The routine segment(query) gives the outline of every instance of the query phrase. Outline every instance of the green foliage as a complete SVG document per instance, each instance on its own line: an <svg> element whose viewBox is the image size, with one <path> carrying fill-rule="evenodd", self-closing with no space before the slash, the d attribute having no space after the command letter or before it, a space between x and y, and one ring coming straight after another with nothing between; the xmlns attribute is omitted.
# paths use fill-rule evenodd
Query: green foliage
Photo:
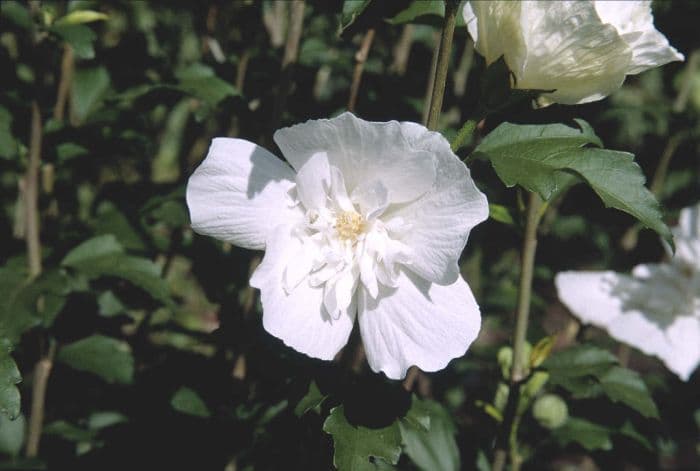
<svg viewBox="0 0 700 471"><path fill-rule="evenodd" d="M0 416L4 416L14 421L19 415L20 411L20 394L16 384L21 383L21 376L16 364L10 354L8 343L5 339L0 339Z"/></svg>
<svg viewBox="0 0 700 471"><path fill-rule="evenodd" d="M13 420L9 419L6 415L0 413L0 453L15 457L19 455L23 445L26 431L26 421L23 415L19 415Z"/></svg>
<svg viewBox="0 0 700 471"><path fill-rule="evenodd" d="M332 409L330 414L323 424L323 430L334 438L334 454L333 463L339 471L369 471L378 469L375 463L375 459L381 459L391 464L397 464L401 451L401 432L397 422L382 428L370 428L359 425L352 425L346 418L343 405Z"/></svg>
<svg viewBox="0 0 700 471"><path fill-rule="evenodd" d="M88 372L98 376L110 383L130 384L133 380L134 372L134 361L130 346L125 342L98 334L87 337L61 347L58 351L57 360L77 370Z"/></svg>
<svg viewBox="0 0 700 471"><path fill-rule="evenodd" d="M459 450L455 438L457 430L450 415L444 407L435 401L415 399L411 410L419 407L429 420L425 426L416 427L407 425L405 420L399 423L404 451L417 467L422 470L460 470L460 459Z"/></svg>
<svg viewBox="0 0 700 471"><path fill-rule="evenodd" d="M206 418L211 416L211 414L205 403L195 391L186 387L180 387L174 394L170 402L171 406L176 410L182 413L198 417Z"/></svg>
<svg viewBox="0 0 700 471"><path fill-rule="evenodd" d="M670 231L663 221L658 202L644 185L645 179L632 154L586 146L602 146L601 142L588 123L577 119L578 129L560 124L536 125L519 125L505 122L488 135L475 150L476 154L489 160L503 182L508 186L520 185L529 190L537 193L545 200L549 200L570 186L574 176L588 184L598 195L605 205L631 214L647 227L651 228L668 241L672 240Z"/></svg>
<svg viewBox="0 0 700 471"><path fill-rule="evenodd" d="M326 395L322 394L315 382L311 381L309 384L308 391L296 405L294 409L294 412L296 416L300 417L309 411L318 407L326 399Z"/></svg>
<svg viewBox="0 0 700 471"><path fill-rule="evenodd" d="M563 387L573 393L575 397L584 398L604 394L613 401L622 403L634 409L644 416L658 418L658 410L646 385L637 373L631 370L617 366L617 359L607 351L590 345L580 345L556 354L544 362L542 366L551 374L550 381Z"/></svg>
<svg viewBox="0 0 700 471"><path fill-rule="evenodd" d="M612 442L610 436L610 432L607 428L581 418L570 417L562 427L558 428L554 436L560 444L565 445L572 442L576 442L588 450L612 450Z"/></svg>

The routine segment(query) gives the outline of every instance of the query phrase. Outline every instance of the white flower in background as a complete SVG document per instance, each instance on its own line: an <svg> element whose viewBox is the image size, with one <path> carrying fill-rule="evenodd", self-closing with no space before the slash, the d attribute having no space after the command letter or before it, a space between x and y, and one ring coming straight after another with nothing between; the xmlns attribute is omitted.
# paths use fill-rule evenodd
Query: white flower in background
<svg viewBox="0 0 700 471"><path fill-rule="evenodd" d="M626 75L637 74L648 69L684 59L683 55L670 46L666 38L654 28L650 1L575 0L571 1L472 1L465 4L463 15L476 49L491 64L503 56L515 79L515 88L524 89L557 90L541 97L542 103L579 104L603 99L622 85Z"/></svg>
<svg viewBox="0 0 700 471"><path fill-rule="evenodd" d="M265 249L265 257L249 282L261 291L264 328L291 347L311 357L331 360L347 342L357 316L369 366L393 379L401 379L412 364L428 372L444 368L451 359L463 355L480 330L479 307L459 271L458 260L472 228L489 216L486 197L477 189L466 166L457 159L444 137L412 122L366 122L347 112L334 119L312 121L276 131L274 138L291 167L261 147L241 139L215 138L206 158L187 183L187 201L195 231L250 249Z"/></svg>
<svg viewBox="0 0 700 471"><path fill-rule="evenodd" d="M686 381L700 362L700 205L682 210L678 228L674 229L676 252L668 263L640 265L634 268L630 276L609 271L601 272L566 272L558 274L555 281L560 298L573 314L583 321L605 329L613 338L635 347L645 353L659 357L670 370Z"/></svg>

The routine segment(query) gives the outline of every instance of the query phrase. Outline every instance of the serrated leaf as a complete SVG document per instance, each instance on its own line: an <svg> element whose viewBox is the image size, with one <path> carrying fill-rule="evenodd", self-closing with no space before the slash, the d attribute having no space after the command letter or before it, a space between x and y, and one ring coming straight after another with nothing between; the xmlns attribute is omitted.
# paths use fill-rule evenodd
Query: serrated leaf
<svg viewBox="0 0 700 471"><path fill-rule="evenodd" d="M180 387L175 393L171 399L170 404L176 410L182 413L203 418L210 417L211 413L205 403L201 398L198 393L191 389L186 387Z"/></svg>
<svg viewBox="0 0 700 471"><path fill-rule="evenodd" d="M60 348L57 355L57 360L77 370L84 371L95 374L110 383L130 384L133 380L134 370L134 362L130 346L125 342L109 337L97 334L66 345Z"/></svg>
<svg viewBox="0 0 700 471"><path fill-rule="evenodd" d="M97 21L108 20L108 15L101 12L90 10L78 10L69 13L55 21L55 25L70 25L88 23Z"/></svg>
<svg viewBox="0 0 700 471"><path fill-rule="evenodd" d="M421 409L429 413L429 430L424 430L414 427L407 427L403 420L400 424L401 434L405 452L419 469L426 471L439 470L460 470L460 457L455 435L457 430L447 410L437 402L429 400L418 400L421 404Z"/></svg>
<svg viewBox="0 0 700 471"><path fill-rule="evenodd" d="M556 441L563 445L574 442L579 444L589 451L600 450L608 450L612 449L612 442L610 438L610 432L607 428L580 418L570 417L565 424L556 431L553 435Z"/></svg>
<svg viewBox="0 0 700 471"><path fill-rule="evenodd" d="M332 409L323 426L323 431L333 436L334 448L334 457L333 462L338 471L376 471L377 467L372 463L372 458L379 458L391 464L397 463L401 453L401 434L397 421L386 427L375 429L349 423L346 419L343 406L339 406Z"/></svg>
<svg viewBox="0 0 700 471"><path fill-rule="evenodd" d="M94 59L95 53L93 44L97 37L93 30L85 25L77 24L56 24L49 29L61 38L66 42L71 45L77 57L83 59Z"/></svg>
<svg viewBox="0 0 700 471"><path fill-rule="evenodd" d="M18 417L20 410L20 394L16 385L21 382L21 375L14 360L10 354L9 343L4 338L0 344L0 412L12 420Z"/></svg>
<svg viewBox="0 0 700 471"><path fill-rule="evenodd" d="M636 372L622 367L613 367L600 377L600 383L604 393L614 402L620 402L636 410L646 417L659 418L658 410L644 382Z"/></svg>
<svg viewBox="0 0 700 471"><path fill-rule="evenodd" d="M311 410L320 405L325 400L327 396L321 393L315 381L310 381L307 392L297 404L294 409L294 412L297 417L300 417L310 410Z"/></svg>
<svg viewBox="0 0 700 471"><path fill-rule="evenodd" d="M543 199L548 200L570 185L574 176L588 184L602 200L606 207L612 207L630 214L647 227L651 228L668 241L672 241L670 230L663 221L658 202L650 191L644 186L645 178L640 168L634 161L634 155L627 153L583 146L590 145L600 146L601 143L588 124L581 120L577 120L580 130L562 124L526 125L503 123L486 137L475 150L475 155L489 159L499 177L509 187L519 185L540 195Z"/></svg>

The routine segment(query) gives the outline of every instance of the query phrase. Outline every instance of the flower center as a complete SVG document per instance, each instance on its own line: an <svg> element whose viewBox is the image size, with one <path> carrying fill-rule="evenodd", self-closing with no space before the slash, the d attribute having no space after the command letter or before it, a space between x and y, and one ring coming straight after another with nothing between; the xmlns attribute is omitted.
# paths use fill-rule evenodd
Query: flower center
<svg viewBox="0 0 700 471"><path fill-rule="evenodd" d="M360 234L365 230L365 222L363 217L355 211L345 211L340 213L336 219L334 227L340 239L347 240L355 242Z"/></svg>

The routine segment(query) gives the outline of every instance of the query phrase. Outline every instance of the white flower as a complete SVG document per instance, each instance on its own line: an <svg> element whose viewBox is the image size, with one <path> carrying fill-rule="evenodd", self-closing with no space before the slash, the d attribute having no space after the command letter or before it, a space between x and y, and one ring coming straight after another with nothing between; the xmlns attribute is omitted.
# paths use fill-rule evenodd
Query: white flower
<svg viewBox="0 0 700 471"><path fill-rule="evenodd" d="M463 355L480 330L480 313L471 291L459 273L458 260L472 228L488 216L486 197L477 189L466 166L452 153L444 137L412 122L365 122L347 112L334 119L312 121L276 131L274 139L292 168L261 147L241 139L215 138L206 158L189 180L186 197L195 231L250 249L265 249L265 257L249 282L261 291L264 328L291 347L311 357L330 360L346 345L356 316L370 366L393 379L402 378L412 364L428 372L444 368L451 359Z"/></svg>
<svg viewBox="0 0 700 471"><path fill-rule="evenodd" d="M515 77L515 88L526 89L556 90L541 97L543 103L579 104L603 99L622 85L626 75L636 74L672 61L684 60L684 56L670 46L666 38L654 28L650 1L575 0L571 1L472 1L465 4L463 15L477 51L485 57L487 64L497 61L502 55Z"/></svg>
<svg viewBox="0 0 700 471"><path fill-rule="evenodd" d="M677 252L668 263L639 265L634 268L630 276L609 271L601 272L566 272L558 274L555 281L560 298L573 314L583 321L605 329L611 336L648 354L658 356L670 370L686 381L700 362L700 205L682 210L678 228L673 229Z"/></svg>

